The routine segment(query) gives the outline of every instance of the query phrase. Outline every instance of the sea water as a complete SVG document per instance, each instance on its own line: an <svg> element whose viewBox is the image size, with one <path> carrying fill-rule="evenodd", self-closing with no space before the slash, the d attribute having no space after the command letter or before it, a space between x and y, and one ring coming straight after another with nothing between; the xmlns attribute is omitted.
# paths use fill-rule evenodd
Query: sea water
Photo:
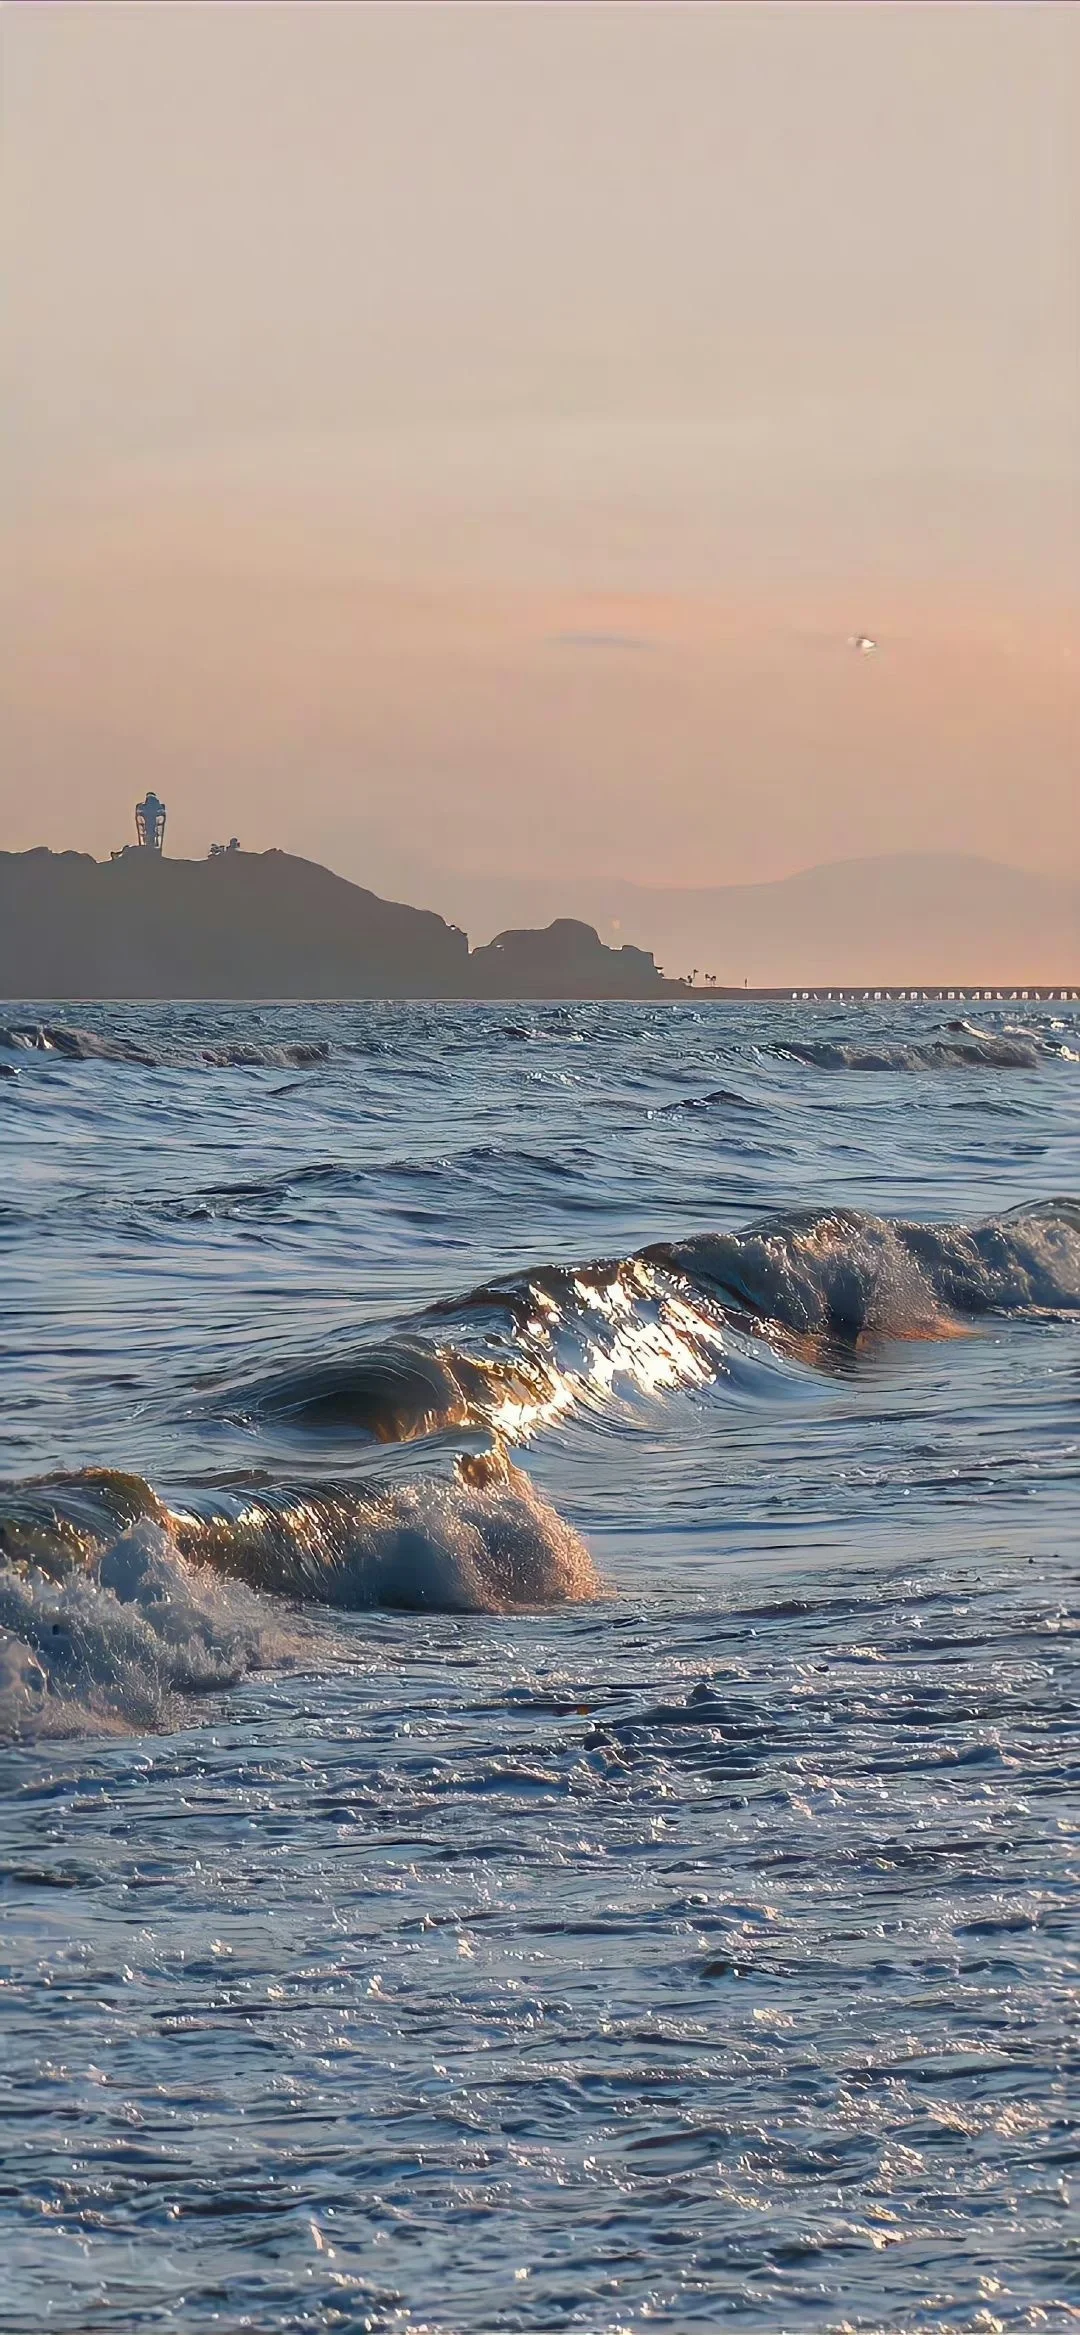
<svg viewBox="0 0 1080 2335"><path fill-rule="evenodd" d="M11 1006L0 1011L3 1477L0 1493L0 2328L399 2330L1054 2329L1068 2325L1077 2099L1070 2006L1076 1903L1080 1031L1075 1005L681 1005Z"/></svg>

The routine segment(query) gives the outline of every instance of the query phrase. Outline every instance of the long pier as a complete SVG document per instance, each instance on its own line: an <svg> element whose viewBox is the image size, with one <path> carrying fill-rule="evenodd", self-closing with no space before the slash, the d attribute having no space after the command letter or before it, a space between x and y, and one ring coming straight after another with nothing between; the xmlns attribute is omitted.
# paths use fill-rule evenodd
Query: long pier
<svg viewBox="0 0 1080 2335"><path fill-rule="evenodd" d="M1055 985L1002 986L959 984L952 985L900 986L853 984L805 987L784 986L765 988L724 986L710 983L703 986L685 987L683 994L696 1001L725 1000L851 1004L896 1002L969 1005L980 1003L1080 1003L1080 986L1067 984Z"/></svg>

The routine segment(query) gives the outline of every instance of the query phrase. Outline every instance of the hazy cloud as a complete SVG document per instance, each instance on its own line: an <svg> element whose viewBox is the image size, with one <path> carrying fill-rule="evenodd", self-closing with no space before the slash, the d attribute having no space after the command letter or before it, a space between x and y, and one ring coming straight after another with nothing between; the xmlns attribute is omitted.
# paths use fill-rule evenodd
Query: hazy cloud
<svg viewBox="0 0 1080 2335"><path fill-rule="evenodd" d="M650 651L657 645L645 636L615 631L571 631L561 632L551 637L552 645L572 648L629 651Z"/></svg>

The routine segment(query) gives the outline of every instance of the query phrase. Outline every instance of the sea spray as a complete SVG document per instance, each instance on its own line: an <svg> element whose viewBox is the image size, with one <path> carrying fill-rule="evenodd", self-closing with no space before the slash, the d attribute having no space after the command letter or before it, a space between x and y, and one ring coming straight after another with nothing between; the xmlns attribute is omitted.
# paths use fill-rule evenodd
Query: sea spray
<svg viewBox="0 0 1080 2335"><path fill-rule="evenodd" d="M601 1591L596 1568L579 1534L501 1454L463 1456L446 1480L426 1478L385 1486L216 1490L173 1508L137 1479L96 1471L26 1486L8 1501L0 1575L0 1735L81 1733L100 1726L128 1730L178 1724L183 1702L234 1685L250 1671L294 1663L304 1655L304 1632L271 1597L353 1611L381 1608L454 1614L501 1613L594 1599Z"/></svg>

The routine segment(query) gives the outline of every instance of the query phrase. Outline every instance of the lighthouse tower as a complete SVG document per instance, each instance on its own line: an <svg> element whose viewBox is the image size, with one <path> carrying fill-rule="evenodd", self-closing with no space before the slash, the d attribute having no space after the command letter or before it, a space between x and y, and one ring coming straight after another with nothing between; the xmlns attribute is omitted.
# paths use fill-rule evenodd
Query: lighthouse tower
<svg viewBox="0 0 1080 2335"><path fill-rule="evenodd" d="M162 855L167 808L154 792L148 791L146 797L134 807L139 851Z"/></svg>

